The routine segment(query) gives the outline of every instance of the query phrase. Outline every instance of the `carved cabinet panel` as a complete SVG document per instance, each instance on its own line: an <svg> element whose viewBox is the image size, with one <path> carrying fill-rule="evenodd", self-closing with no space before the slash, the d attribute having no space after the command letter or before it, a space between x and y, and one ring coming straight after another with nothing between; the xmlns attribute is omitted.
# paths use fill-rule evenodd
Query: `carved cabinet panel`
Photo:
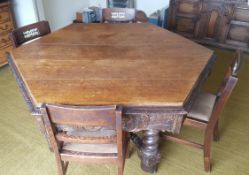
<svg viewBox="0 0 249 175"><path fill-rule="evenodd" d="M6 64L7 64L7 62L5 52L11 49L12 47L12 46L11 42L9 38L9 34L13 29L14 27L12 18L11 13L11 4L8 2L3 2L5 3L0 3L0 67Z"/></svg>
<svg viewBox="0 0 249 175"><path fill-rule="evenodd" d="M234 13L234 17L233 15L234 20L242 21L245 22L249 22L249 11L247 7L236 7Z"/></svg>
<svg viewBox="0 0 249 175"><path fill-rule="evenodd" d="M233 14L230 20L229 21L229 28L225 42L226 44L231 45L237 45L241 47L248 48L249 46L249 7L241 6L235 6L234 9Z"/></svg>
<svg viewBox="0 0 249 175"><path fill-rule="evenodd" d="M170 16L173 17L169 19L169 29L170 29L188 37L194 37L196 30L198 24L200 11L201 9L201 5L200 0L183 0L181 1L171 1Z"/></svg>
<svg viewBox="0 0 249 175"><path fill-rule="evenodd" d="M240 49L245 51L249 51L249 7L245 1L239 1L213 0L172 0L170 1L168 29L201 43L224 47L232 49L240 48Z"/></svg>

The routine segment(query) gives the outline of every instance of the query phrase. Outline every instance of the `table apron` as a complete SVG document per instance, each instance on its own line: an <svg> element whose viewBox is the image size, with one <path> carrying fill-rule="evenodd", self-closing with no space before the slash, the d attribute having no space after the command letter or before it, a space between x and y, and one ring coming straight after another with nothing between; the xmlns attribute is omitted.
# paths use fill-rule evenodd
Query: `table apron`
<svg viewBox="0 0 249 175"><path fill-rule="evenodd" d="M147 130L153 130L166 131L172 133L179 133L181 128L184 117L186 113L185 111L179 111L175 112L169 111L168 112L164 111L165 112L150 112L124 113L123 122L123 129L129 132L137 132Z"/></svg>

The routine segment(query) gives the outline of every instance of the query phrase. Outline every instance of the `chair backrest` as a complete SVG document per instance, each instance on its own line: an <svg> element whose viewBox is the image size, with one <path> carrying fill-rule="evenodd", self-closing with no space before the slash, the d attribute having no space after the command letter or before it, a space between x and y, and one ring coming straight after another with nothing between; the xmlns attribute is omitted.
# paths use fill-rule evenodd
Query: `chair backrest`
<svg viewBox="0 0 249 175"><path fill-rule="evenodd" d="M17 48L18 47L24 43L32 40L37 38L48 34L51 33L50 27L48 21L42 21L28 25L25 26L14 30L10 33L10 38L13 44L13 46Z"/></svg>
<svg viewBox="0 0 249 175"><path fill-rule="evenodd" d="M131 8L106 8L102 10L102 22L107 23L124 23L135 22L135 20L136 10Z"/></svg>
<svg viewBox="0 0 249 175"><path fill-rule="evenodd" d="M237 77L241 62L241 55L240 51L237 51L232 63L229 67L226 73L225 77L217 94L217 98L212 115L210 119L210 124L213 126L211 127L215 127L214 125L218 119L224 107L230 96L238 81L238 77Z"/></svg>
<svg viewBox="0 0 249 175"><path fill-rule="evenodd" d="M144 23L148 22L148 18L144 11L140 10L137 10L135 16L135 22L138 23Z"/></svg>
<svg viewBox="0 0 249 175"><path fill-rule="evenodd" d="M115 143L122 142L122 117L121 119L122 114L121 109L119 109L115 106L93 106L85 107L64 105L50 104L43 104L41 110L45 126L48 133L50 142L52 143L56 143L60 141L64 142L75 143L93 143L97 144L104 143ZM86 139L81 140L80 138L72 136L65 134L63 130L61 130L62 125L65 128L73 128L79 131L88 130L93 130L96 128L105 128L110 130L114 130L116 133L115 141L111 138L105 137L98 140ZM94 138L98 138L97 136Z"/></svg>
<svg viewBox="0 0 249 175"><path fill-rule="evenodd" d="M235 56L232 60L232 62L230 66L228 68L226 72L225 77L223 80L221 85L218 91L217 95L220 96L224 93L226 87L229 81L229 78L230 80L233 76L233 78L237 78L237 76L241 66L241 51L237 50Z"/></svg>

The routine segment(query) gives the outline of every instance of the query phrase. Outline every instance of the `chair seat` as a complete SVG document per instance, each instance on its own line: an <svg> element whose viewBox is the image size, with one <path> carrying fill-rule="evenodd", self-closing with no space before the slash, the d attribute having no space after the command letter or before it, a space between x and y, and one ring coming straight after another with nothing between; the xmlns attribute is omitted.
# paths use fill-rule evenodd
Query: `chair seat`
<svg viewBox="0 0 249 175"><path fill-rule="evenodd" d="M187 115L187 117L208 122L212 113L214 105L216 100L216 96L212 94L203 92L203 93L198 94L194 103L192 107Z"/></svg>
<svg viewBox="0 0 249 175"><path fill-rule="evenodd" d="M64 143L62 149L62 151L67 151L81 153L94 153L98 154L99 153L101 154L106 153L112 153L117 154L117 144L80 144L68 143Z"/></svg>

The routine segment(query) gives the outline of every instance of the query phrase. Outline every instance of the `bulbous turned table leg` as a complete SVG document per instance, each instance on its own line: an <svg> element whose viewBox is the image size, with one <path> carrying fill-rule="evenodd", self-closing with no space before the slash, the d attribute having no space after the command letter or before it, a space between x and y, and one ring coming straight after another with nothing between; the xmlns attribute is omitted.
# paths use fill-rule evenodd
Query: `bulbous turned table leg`
<svg viewBox="0 0 249 175"><path fill-rule="evenodd" d="M144 131L143 144L141 148L138 152L138 154L141 160L141 167L144 171L152 173L156 172L157 168L157 164L159 163L160 159L160 154L158 149L159 143L159 131L157 130L147 130L149 131Z"/></svg>

